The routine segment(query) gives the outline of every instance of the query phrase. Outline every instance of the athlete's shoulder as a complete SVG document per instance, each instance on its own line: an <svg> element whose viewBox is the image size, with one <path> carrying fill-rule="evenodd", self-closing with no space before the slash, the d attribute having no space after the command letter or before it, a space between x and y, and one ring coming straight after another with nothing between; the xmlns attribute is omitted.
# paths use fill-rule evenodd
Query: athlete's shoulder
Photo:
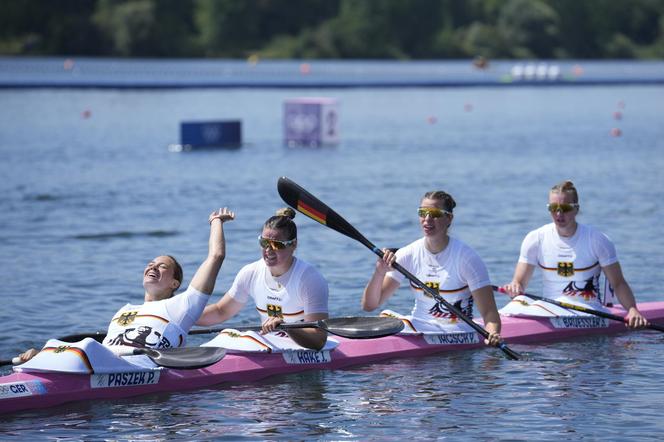
<svg viewBox="0 0 664 442"><path fill-rule="evenodd" d="M599 229L591 225L583 224L579 224L578 228L582 229L581 233L589 237L592 241L597 242L604 242L608 241L608 242L612 243L612 240L603 232Z"/></svg>
<svg viewBox="0 0 664 442"><path fill-rule="evenodd" d="M457 250L458 256L466 258L479 259L481 260L480 256L474 248L465 242L455 237L450 237L450 241L448 246L453 251Z"/></svg>
<svg viewBox="0 0 664 442"><path fill-rule="evenodd" d="M554 223L549 223L534 229L527 233L525 237L523 242L526 243L541 242L545 237L554 235L556 231Z"/></svg>
<svg viewBox="0 0 664 442"><path fill-rule="evenodd" d="M399 248L397 252L399 256L400 255L408 254L412 253L417 250L422 250L420 249L424 248L424 243L425 239L422 237L404 246Z"/></svg>
<svg viewBox="0 0 664 442"><path fill-rule="evenodd" d="M295 258L295 265L300 268L303 276L309 275L313 275L321 279L325 279L321 271L317 267L310 263L299 258Z"/></svg>

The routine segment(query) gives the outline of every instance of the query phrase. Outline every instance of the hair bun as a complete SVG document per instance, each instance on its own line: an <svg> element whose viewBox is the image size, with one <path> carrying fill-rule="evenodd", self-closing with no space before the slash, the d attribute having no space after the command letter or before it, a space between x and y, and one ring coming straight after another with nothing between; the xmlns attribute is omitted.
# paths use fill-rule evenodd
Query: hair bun
<svg viewBox="0 0 664 442"><path fill-rule="evenodd" d="M292 208L288 207L285 207L280 209L279 208L276 212L277 217L278 216L283 216L293 220L296 215L296 213Z"/></svg>

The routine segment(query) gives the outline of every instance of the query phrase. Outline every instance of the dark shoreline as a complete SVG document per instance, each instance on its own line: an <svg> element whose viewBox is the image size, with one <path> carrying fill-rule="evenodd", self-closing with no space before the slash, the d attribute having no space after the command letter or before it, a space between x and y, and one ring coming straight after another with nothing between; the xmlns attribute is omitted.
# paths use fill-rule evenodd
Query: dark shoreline
<svg viewBox="0 0 664 442"><path fill-rule="evenodd" d="M298 89L399 88L514 87L595 86L652 85L664 84L664 61L604 60L544 60L522 61L501 60L490 63L486 69L478 69L468 60L431 61L337 60L300 61L296 60L268 60L252 63L243 60L115 59L75 58L36 58L0 57L0 89L122 89L145 90L176 89L237 89L241 88Z"/></svg>

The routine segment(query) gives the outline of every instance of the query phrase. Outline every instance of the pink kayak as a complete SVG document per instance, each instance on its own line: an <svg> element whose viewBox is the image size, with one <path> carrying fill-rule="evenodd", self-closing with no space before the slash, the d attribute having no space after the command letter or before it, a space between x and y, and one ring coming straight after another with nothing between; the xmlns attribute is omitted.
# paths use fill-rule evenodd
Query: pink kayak
<svg viewBox="0 0 664 442"><path fill-rule="evenodd" d="M474 333L458 333L449 335L428 334L424 335L396 335L372 339L349 339L338 337L339 345L333 350L317 352L313 351L290 351L282 353L228 353L220 360L212 365L197 369L167 369L145 372L89 374L37 373L15 373L0 377L0 413L10 413L22 410L51 407L68 402L97 399L114 399L160 392L190 390L228 382L248 382L274 375L317 369L333 369L395 358L422 356L447 351L465 350L485 346ZM502 335L508 344L539 343L595 334L613 334L627 331L624 324L593 316L578 316L567 318L527 318L503 317ZM639 304L639 309L650 322L664 322L664 302L648 302ZM623 316L624 310L613 308L612 313Z"/></svg>

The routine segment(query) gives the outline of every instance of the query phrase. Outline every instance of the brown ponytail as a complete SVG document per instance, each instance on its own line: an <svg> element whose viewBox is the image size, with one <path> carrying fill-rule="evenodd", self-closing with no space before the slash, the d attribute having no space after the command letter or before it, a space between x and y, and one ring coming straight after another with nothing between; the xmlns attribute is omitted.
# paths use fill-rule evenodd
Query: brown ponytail
<svg viewBox="0 0 664 442"><path fill-rule="evenodd" d="M280 230L286 233L287 240L292 240L297 238L297 228L293 220L297 213L290 207L285 207L276 211L276 215L269 218L264 224L263 228L276 229Z"/></svg>
<svg viewBox="0 0 664 442"><path fill-rule="evenodd" d="M551 194L564 194L571 195L573 202L578 204L579 200L577 191L573 183L569 180L565 180L553 186L550 191Z"/></svg>

